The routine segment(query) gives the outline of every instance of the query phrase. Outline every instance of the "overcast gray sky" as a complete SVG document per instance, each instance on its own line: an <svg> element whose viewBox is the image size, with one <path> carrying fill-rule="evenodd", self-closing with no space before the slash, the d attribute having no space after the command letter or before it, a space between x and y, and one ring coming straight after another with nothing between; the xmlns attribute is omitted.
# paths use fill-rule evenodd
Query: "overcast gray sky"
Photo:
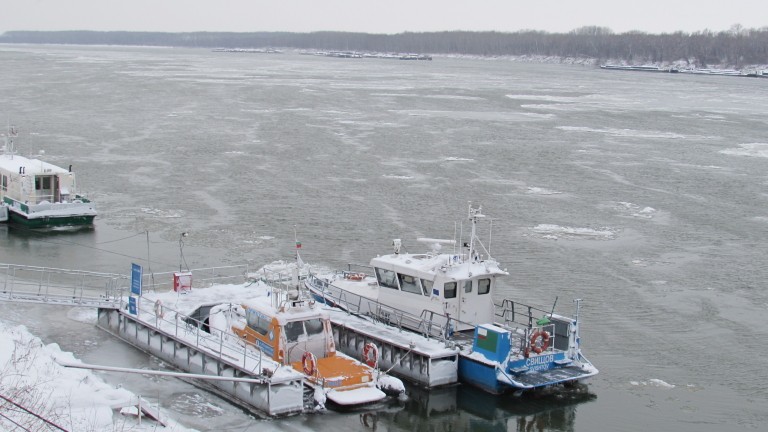
<svg viewBox="0 0 768 432"><path fill-rule="evenodd" d="M638 30L650 33L681 31L690 32L706 29L717 31L726 30L736 23L748 28L768 27L768 0L544 0L272 0L0 0L0 32L11 30L114 30L180 32L191 31L278 31L305 32L326 30L377 33L389 33L455 30L483 31L490 30L509 32L528 29L562 33L588 24L611 28L615 32Z"/></svg>

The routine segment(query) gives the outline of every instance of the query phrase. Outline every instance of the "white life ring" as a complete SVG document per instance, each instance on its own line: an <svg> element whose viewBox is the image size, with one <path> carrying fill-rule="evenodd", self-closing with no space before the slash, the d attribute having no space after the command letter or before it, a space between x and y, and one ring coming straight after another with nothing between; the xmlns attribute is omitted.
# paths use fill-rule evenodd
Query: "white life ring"
<svg viewBox="0 0 768 432"><path fill-rule="evenodd" d="M164 318L164 313L162 301L158 299L155 303L154 306L154 310L156 317L160 318Z"/></svg>

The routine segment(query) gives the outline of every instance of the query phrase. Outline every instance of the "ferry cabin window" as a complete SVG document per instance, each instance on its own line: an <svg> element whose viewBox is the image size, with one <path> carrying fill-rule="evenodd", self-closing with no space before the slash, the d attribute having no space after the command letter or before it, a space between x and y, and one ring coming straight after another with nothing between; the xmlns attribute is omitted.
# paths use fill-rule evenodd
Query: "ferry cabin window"
<svg viewBox="0 0 768 432"><path fill-rule="evenodd" d="M457 293L457 283L455 282L448 282L444 284L444 296L446 299L449 298L455 298Z"/></svg>
<svg viewBox="0 0 768 432"><path fill-rule="evenodd" d="M468 281L464 281L463 285L464 287L464 292L467 293L471 293L472 291L472 281L470 280L466 280Z"/></svg>
<svg viewBox="0 0 768 432"><path fill-rule="evenodd" d="M376 268L376 273L379 285L383 287L389 288L397 290L398 288L395 272L379 268Z"/></svg>
<svg viewBox="0 0 768 432"><path fill-rule="evenodd" d="M8 177L5 175L2 176L1 189L3 191L7 191L7 189Z"/></svg>
<svg viewBox="0 0 768 432"><path fill-rule="evenodd" d="M423 295L423 292L418 279L410 275L398 274L398 278L400 283L400 289L404 292L412 293L416 294Z"/></svg>
<svg viewBox="0 0 768 432"><path fill-rule="evenodd" d="M268 331L270 320L264 316L257 312L251 309L247 309L246 318L248 326L255 331L262 335L266 335Z"/></svg>
<svg viewBox="0 0 768 432"><path fill-rule="evenodd" d="M488 294L490 292L490 288L491 282L489 278L485 278L483 279L479 279L478 282L478 295Z"/></svg>
<svg viewBox="0 0 768 432"><path fill-rule="evenodd" d="M431 295L433 286L433 281L428 280L424 279L421 279L422 287L424 291L424 295Z"/></svg>

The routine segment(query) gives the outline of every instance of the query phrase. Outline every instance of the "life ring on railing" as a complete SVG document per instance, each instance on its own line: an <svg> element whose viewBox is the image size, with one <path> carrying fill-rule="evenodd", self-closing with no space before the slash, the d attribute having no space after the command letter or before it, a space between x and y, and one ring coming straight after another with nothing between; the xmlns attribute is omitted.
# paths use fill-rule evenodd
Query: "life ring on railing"
<svg viewBox="0 0 768 432"><path fill-rule="evenodd" d="M533 333L530 339L530 350L538 354L545 350L549 347L550 335L547 331L541 330ZM541 342L539 346L537 343L539 338L541 338Z"/></svg>
<svg viewBox="0 0 768 432"><path fill-rule="evenodd" d="M362 359L364 363L371 367L375 367L377 363L378 359L378 348L373 342L369 342L365 344L362 354Z"/></svg>
<svg viewBox="0 0 768 432"><path fill-rule="evenodd" d="M154 310L156 317L162 319L164 316L163 304L161 300L157 299L154 305Z"/></svg>
<svg viewBox="0 0 768 432"><path fill-rule="evenodd" d="M302 357L302 366L304 374L308 376L313 376L317 371L317 360L314 354L306 350Z"/></svg>
<svg viewBox="0 0 768 432"><path fill-rule="evenodd" d="M347 273L345 277L349 280L356 281L361 281L365 278L365 274L363 273Z"/></svg>

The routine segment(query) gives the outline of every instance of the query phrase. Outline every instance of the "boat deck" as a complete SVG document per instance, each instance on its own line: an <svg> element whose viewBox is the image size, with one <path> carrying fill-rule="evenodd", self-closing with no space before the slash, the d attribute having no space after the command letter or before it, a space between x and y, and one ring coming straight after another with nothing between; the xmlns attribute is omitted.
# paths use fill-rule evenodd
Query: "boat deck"
<svg viewBox="0 0 768 432"><path fill-rule="evenodd" d="M520 384L524 387L528 387L532 388L536 387L540 387L548 385L582 378L585 374L585 372L582 368L574 366L568 366L564 367L542 371L537 371L536 373L522 374L514 377L514 381Z"/></svg>
<svg viewBox="0 0 768 432"><path fill-rule="evenodd" d="M429 388L451 384L458 382L458 362L459 348L452 345L446 346L445 342L384 324L367 317L362 317L334 308L328 308L335 338L338 344L337 349L352 357L361 358L363 348L366 343L373 342L379 349L379 365L382 370L387 370L392 374Z"/></svg>

